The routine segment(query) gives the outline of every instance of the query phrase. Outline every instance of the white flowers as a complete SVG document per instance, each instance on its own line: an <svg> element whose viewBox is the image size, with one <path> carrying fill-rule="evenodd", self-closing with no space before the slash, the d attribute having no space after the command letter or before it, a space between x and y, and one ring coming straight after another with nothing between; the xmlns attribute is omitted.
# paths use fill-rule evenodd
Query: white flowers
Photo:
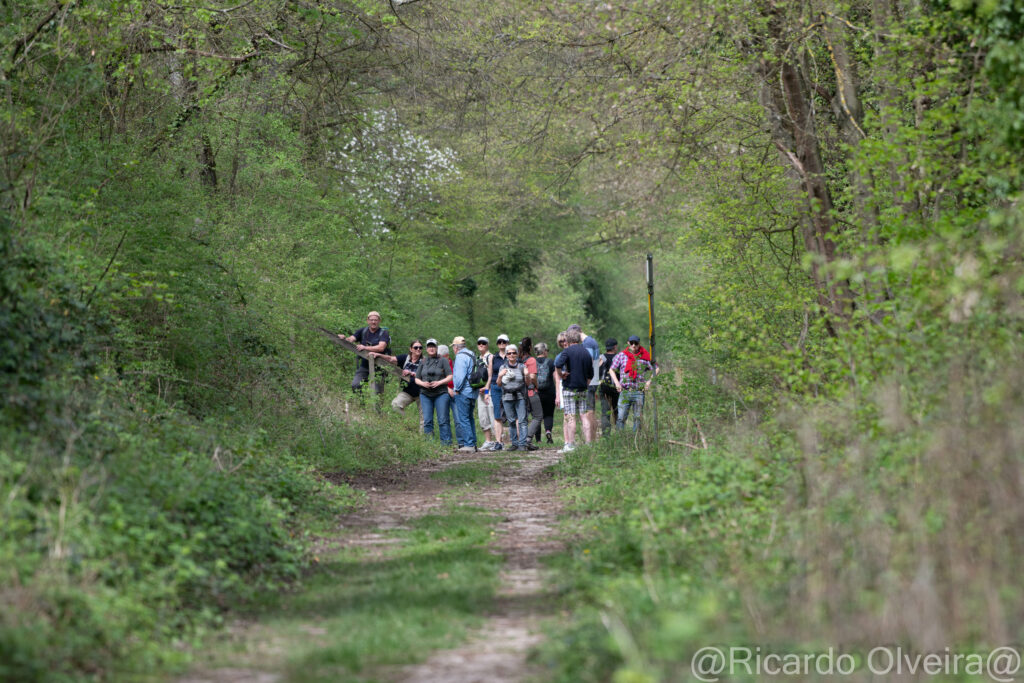
<svg viewBox="0 0 1024 683"><path fill-rule="evenodd" d="M437 193L441 186L461 177L456 153L450 148L436 148L425 138L411 131L400 122L395 110L378 110L367 115L368 125L359 136L349 139L339 150L328 153L328 162L344 174L341 186L351 192L366 218L378 232L386 233L388 221L404 221L418 218L425 204L435 204L439 201Z"/></svg>

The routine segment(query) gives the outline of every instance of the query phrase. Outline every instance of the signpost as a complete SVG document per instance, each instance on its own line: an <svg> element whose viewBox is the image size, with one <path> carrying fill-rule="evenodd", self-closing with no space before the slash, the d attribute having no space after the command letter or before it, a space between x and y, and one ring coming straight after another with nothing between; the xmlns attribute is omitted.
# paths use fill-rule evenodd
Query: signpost
<svg viewBox="0 0 1024 683"><path fill-rule="evenodd" d="M653 254L648 253L646 261L646 277L648 293L649 335L649 343L652 366L656 366L655 345L655 332L653 302L654 283L653 268ZM656 453L660 452L659 442L658 419L658 414L655 393L652 389L651 396L651 405L654 415L654 443Z"/></svg>

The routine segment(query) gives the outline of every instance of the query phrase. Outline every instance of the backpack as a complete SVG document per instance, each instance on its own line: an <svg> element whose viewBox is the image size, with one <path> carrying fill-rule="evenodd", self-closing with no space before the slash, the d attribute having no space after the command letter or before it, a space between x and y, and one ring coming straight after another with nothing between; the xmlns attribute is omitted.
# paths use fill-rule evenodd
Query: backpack
<svg viewBox="0 0 1024 683"><path fill-rule="evenodd" d="M520 362L513 367L506 364L502 384L502 391L506 394L512 394L522 391L525 387L525 369L524 364Z"/></svg>
<svg viewBox="0 0 1024 683"><path fill-rule="evenodd" d="M488 368L491 354L484 354L486 356L476 357L469 375L469 384L472 389L481 389L488 381Z"/></svg>
<svg viewBox="0 0 1024 683"><path fill-rule="evenodd" d="M539 390L548 390L554 388L554 383L553 372L554 362L548 357L543 359L538 359L537 382Z"/></svg>
<svg viewBox="0 0 1024 683"><path fill-rule="evenodd" d="M602 392L606 395L613 396L619 393L615 386L611 373L609 372L613 359L608 359L608 354L604 354L607 361L601 366L602 374L600 385Z"/></svg>

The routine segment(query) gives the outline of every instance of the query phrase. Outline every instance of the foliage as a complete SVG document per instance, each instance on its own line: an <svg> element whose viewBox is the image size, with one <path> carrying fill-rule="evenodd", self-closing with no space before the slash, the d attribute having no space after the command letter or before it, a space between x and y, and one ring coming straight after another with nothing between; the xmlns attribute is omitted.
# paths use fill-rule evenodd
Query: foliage
<svg viewBox="0 0 1024 683"><path fill-rule="evenodd" d="M576 491L580 510L607 521L564 566L579 619L557 655L594 678L609 668L675 679L701 628L725 641L757 635L802 644L825 637L848 643L847 622L881 637L924 643L932 594L956 603L947 635L972 643L1009 639L1021 602L1006 548L976 540L1019 527L1019 510L1002 483L1019 480L1018 434L1009 426L1020 407L1018 366L1022 328L1021 13L1013 0L933 2L758 2L739 12L734 3L645 0L620 6L590 2L285 4L167 7L145 0L27 1L0 7L0 367L4 398L0 426L3 596L22 610L4 610L1 665L22 679L105 677L116 663L146 667L229 603L293 580L305 561L301 523L353 500L319 480L317 471L360 471L434 456L409 419L378 416L373 399L345 395L351 365L315 328L350 331L379 309L399 351L413 338L506 333L547 341L572 321L598 337L625 336L646 327L642 255L655 252L662 437L708 452L628 461L613 451L574 454L562 472L587 484ZM986 613L986 591L1006 597L1003 613ZM917 616L896 630L884 625L895 612ZM980 557L975 568L943 558ZM913 551L891 550L912 537Z"/></svg>

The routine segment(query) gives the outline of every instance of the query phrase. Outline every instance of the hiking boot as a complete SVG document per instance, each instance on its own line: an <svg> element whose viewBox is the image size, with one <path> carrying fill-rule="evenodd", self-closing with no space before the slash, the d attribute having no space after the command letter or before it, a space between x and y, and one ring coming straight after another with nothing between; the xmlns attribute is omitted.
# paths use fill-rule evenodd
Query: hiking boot
<svg viewBox="0 0 1024 683"><path fill-rule="evenodd" d="M532 443L528 443L526 447L526 450L531 451L535 451L540 450L538 446Z"/></svg>
<svg viewBox="0 0 1024 683"><path fill-rule="evenodd" d="M509 447L510 448L505 449L505 450L510 452L519 450L519 447L514 444Z"/></svg>
<svg viewBox="0 0 1024 683"><path fill-rule="evenodd" d="M549 430L547 433L546 431L546 439L548 444L553 444L553 441L552 434Z"/></svg>

